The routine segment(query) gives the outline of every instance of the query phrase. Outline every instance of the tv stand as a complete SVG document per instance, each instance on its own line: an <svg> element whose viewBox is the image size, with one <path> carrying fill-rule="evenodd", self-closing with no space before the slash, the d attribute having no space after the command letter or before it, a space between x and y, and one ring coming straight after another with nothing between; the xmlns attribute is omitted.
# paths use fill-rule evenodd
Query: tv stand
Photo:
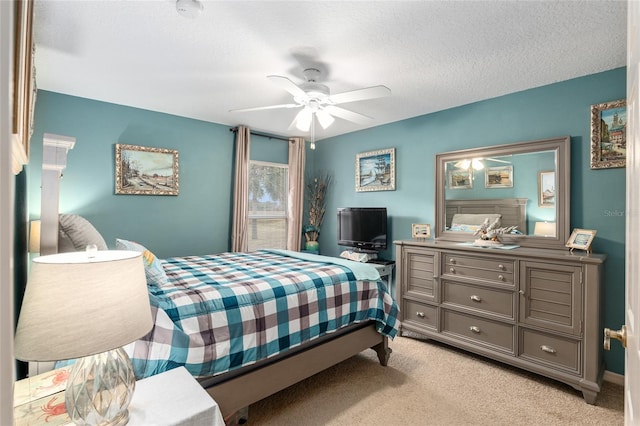
<svg viewBox="0 0 640 426"><path fill-rule="evenodd" d="M376 258L377 259L372 259L367 262L367 263L371 263L384 265L395 264L395 261L386 259Z"/></svg>
<svg viewBox="0 0 640 426"><path fill-rule="evenodd" d="M395 261L380 259L375 259L368 262L366 262L370 264L375 267L379 274L382 281L384 281L388 289L394 300L396 299L396 294L394 282L392 275L395 265Z"/></svg>

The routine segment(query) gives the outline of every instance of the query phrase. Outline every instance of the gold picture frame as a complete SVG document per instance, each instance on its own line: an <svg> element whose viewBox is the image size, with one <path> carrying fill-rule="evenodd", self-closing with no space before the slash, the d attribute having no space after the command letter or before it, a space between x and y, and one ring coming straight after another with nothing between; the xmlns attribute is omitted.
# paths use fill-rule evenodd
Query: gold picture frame
<svg viewBox="0 0 640 426"><path fill-rule="evenodd" d="M449 189L471 189L473 186L473 168L459 170L461 169L449 170L447 177L447 181Z"/></svg>
<svg viewBox="0 0 640 426"><path fill-rule="evenodd" d="M626 99L602 103L591 106L591 169L618 168L626 166Z"/></svg>
<svg viewBox="0 0 640 426"><path fill-rule="evenodd" d="M538 173L538 206L546 208L553 208L555 205L556 190L555 187L555 171L542 171Z"/></svg>
<svg viewBox="0 0 640 426"><path fill-rule="evenodd" d="M497 166L495 167L485 167L485 188L513 188L513 166Z"/></svg>
<svg viewBox="0 0 640 426"><path fill-rule="evenodd" d="M20 173L23 165L28 163L30 152L29 142L33 129L33 117L36 94L36 89L34 63L33 18L34 0L16 0L14 6L14 25L15 29L14 46L13 93L12 128L12 133L15 141L14 146L14 173Z"/></svg>
<svg viewBox="0 0 640 426"><path fill-rule="evenodd" d="M575 228L572 233L569 239L565 245L570 248L571 253L575 249L579 249L587 251L587 253L591 253L591 245L595 237L597 230L592 230Z"/></svg>
<svg viewBox="0 0 640 426"><path fill-rule="evenodd" d="M427 239L431 238L431 229L430 224L412 224L412 238L421 239Z"/></svg>
<svg viewBox="0 0 640 426"><path fill-rule="evenodd" d="M360 153L356 155L355 172L355 187L357 192L380 191L395 190L395 148L389 148L373 151Z"/></svg>
<svg viewBox="0 0 640 426"><path fill-rule="evenodd" d="M121 144L115 144L115 194L144 195L179 195L179 167L178 150Z"/></svg>

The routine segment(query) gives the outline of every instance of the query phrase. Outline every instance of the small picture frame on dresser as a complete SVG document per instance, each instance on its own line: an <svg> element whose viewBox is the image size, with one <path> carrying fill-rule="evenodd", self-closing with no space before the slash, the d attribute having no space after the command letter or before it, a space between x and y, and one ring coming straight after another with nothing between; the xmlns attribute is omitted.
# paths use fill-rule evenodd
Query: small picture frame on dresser
<svg viewBox="0 0 640 426"><path fill-rule="evenodd" d="M588 253L591 253L591 245L595 237L597 230L591 230L575 228L566 244L566 247L569 247L571 253L575 249L579 249L584 250Z"/></svg>
<svg viewBox="0 0 640 426"><path fill-rule="evenodd" d="M412 224L412 238L414 238L424 240L431 238L431 231L430 224Z"/></svg>

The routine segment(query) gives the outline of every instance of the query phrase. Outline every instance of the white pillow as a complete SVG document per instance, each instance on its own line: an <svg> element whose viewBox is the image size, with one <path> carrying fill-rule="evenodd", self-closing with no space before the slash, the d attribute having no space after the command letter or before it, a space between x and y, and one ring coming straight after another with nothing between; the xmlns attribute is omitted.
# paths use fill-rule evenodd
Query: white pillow
<svg viewBox="0 0 640 426"><path fill-rule="evenodd" d="M95 245L100 250L107 250L108 248L104 239L91 223L79 215L71 214L59 214L59 221L58 252L80 251L84 251L88 245Z"/></svg>

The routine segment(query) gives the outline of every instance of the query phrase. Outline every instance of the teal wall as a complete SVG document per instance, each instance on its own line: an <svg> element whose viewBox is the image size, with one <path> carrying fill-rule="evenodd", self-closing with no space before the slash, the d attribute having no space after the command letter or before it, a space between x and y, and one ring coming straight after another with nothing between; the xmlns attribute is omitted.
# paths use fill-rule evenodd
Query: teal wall
<svg viewBox="0 0 640 426"><path fill-rule="evenodd" d="M333 256L338 255L341 249L336 243L336 208L348 206L385 206L388 210L390 227L388 241L411 238L411 223L435 223L434 156L438 153L455 150L571 135L571 228L597 229L597 235L593 244L594 251L607 254L605 277L605 326L617 329L624 323L625 169L590 170L590 105L626 97L626 67L479 102L333 138L319 141L314 156L315 168L328 170L334 174L334 186L328 198L327 213L320 238L321 253ZM396 191L355 192L354 166L357 153L394 147L396 151ZM620 374L624 369L624 354L619 345L612 345L611 351L605 353L607 369ZM393 245L381 257L394 258Z"/></svg>
<svg viewBox="0 0 640 426"><path fill-rule="evenodd" d="M387 206L390 218L389 241L410 237L412 223L434 223L434 157L436 153L461 149L570 135L572 143L571 226L598 230L593 249L608 254L605 284L605 325L617 329L624 321L625 169L591 170L589 166L590 105L626 97L626 68L611 71L550 85L320 141L315 151L307 151L307 174L322 170L330 171L334 177L320 240L322 254L337 255L341 250L336 244L336 208L346 206ZM45 132L77 137L76 147L69 153L69 163L61 183L60 211L83 215L96 225L112 248L116 237L138 240L161 257L222 252L229 249L234 139L226 126L48 92L38 91L31 161L28 171L29 212L31 218L40 217L40 168L42 153L42 136ZM114 195L114 143L178 149L180 157L180 196ZM396 191L355 193L355 158L357 153L391 147L396 149ZM252 138L252 159L286 163L286 142L265 138ZM605 356L608 371L620 373L624 371L624 354L617 344ZM393 247L391 243L381 257L394 258Z"/></svg>
<svg viewBox="0 0 640 426"><path fill-rule="evenodd" d="M110 248L115 248L115 238L129 239L140 242L161 258L184 255L214 253L228 250L232 194L230 190L233 166L234 135L226 126L39 90L35 113L35 124L30 161L28 170L29 211L31 219L40 217L40 191L43 133L50 133L75 137L77 142L68 155L68 166L63 172L60 187L60 212L80 214L90 220L102 234ZM179 152L179 196L115 195L115 143L174 149Z"/></svg>

